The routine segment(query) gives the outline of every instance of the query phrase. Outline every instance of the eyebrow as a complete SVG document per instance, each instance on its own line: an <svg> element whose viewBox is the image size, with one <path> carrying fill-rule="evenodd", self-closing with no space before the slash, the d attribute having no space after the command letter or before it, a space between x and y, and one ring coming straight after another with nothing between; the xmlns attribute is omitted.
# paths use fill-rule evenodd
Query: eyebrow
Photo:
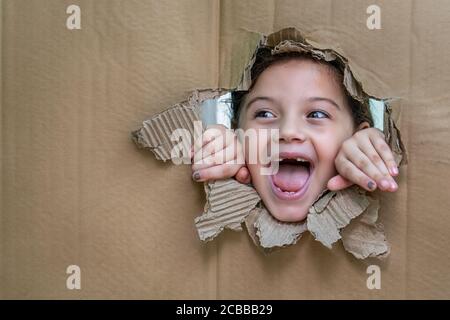
<svg viewBox="0 0 450 320"><path fill-rule="evenodd" d="M314 101L312 102L319 101L325 101L333 105L338 109L340 110L341 109L339 105L333 100L328 98L322 97L311 97L306 100L310 101Z"/></svg>
<svg viewBox="0 0 450 320"><path fill-rule="evenodd" d="M259 100L267 101L271 102L275 102L275 99L274 99L270 97L262 96L258 96L253 98L246 104L246 107L248 107L253 103Z"/></svg>
<svg viewBox="0 0 450 320"><path fill-rule="evenodd" d="M341 109L339 105L333 100L329 98L321 97L311 97L306 100L312 102L321 101L325 101L333 105L338 109L340 110ZM275 102L275 99L274 99L270 97L262 96L258 96L253 98L247 103L247 107L248 107L253 103L259 100L267 101L271 102Z"/></svg>

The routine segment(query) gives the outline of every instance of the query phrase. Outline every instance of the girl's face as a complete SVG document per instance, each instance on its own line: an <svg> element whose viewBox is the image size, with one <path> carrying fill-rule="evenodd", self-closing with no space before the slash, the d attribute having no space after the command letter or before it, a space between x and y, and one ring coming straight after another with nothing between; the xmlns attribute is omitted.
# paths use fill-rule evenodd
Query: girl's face
<svg viewBox="0 0 450 320"><path fill-rule="evenodd" d="M301 221L305 219L312 204L326 187L328 180L337 174L334 163L337 154L343 142L354 134L354 126L350 108L345 101L345 96L335 76L327 66L306 59L304 60L291 60L277 63L264 70L245 100L240 119L240 127L244 129L279 129L279 155L268 155L276 159L280 159L278 173L271 175L261 175L262 164L260 160L255 164L249 163L249 151L246 147L246 162L250 172L253 184L270 213L280 221ZM267 155L271 138L264 140L258 139L258 153Z"/></svg>

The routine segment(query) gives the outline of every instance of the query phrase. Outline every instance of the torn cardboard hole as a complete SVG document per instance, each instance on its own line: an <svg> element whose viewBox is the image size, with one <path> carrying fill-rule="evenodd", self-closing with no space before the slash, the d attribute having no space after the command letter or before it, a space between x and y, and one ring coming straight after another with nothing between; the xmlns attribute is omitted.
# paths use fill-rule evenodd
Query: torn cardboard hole
<svg viewBox="0 0 450 320"><path fill-rule="evenodd" d="M197 228L200 239L204 241L209 241L215 238L223 229L227 228L236 231L242 231L241 225L252 209L260 202L260 198L256 190L249 186L240 183L233 179L213 181L205 184L205 191L207 200L203 214L195 219L195 223Z"/></svg>
<svg viewBox="0 0 450 320"><path fill-rule="evenodd" d="M138 147L149 149L154 153L157 159L163 161L172 160L179 155L173 155L171 154L177 142L172 140L171 136L174 131L178 129L181 133L183 129L187 130L185 135L182 140L188 143L192 143L192 137L196 137L198 133L194 131L194 121L201 121L201 116L200 107L204 101L217 98L229 91L223 89L205 90L197 90L192 93L187 100L179 103L143 122L143 128L132 132L132 139Z"/></svg>
<svg viewBox="0 0 450 320"><path fill-rule="evenodd" d="M336 192L324 191L311 207L305 222L289 223L277 221L265 208L257 192L253 187L241 184L233 179L205 183L206 202L203 214L194 219L201 241L211 241L225 229L241 231L243 223L255 244L266 252L295 244L306 230L312 233L315 239L330 249L337 240L342 240L345 249L359 259L374 257L384 258L389 254L390 248L386 240L382 224L378 220L379 201L366 195L365 191L355 186ZM332 49L325 49L306 40L299 31L293 28L287 28L267 36L262 35L254 54L243 71L240 83L236 88L195 90L187 100L175 105L145 121L140 129L132 132L132 139L139 147L151 149L158 160L164 161L177 159L182 156L171 151L178 142L170 140L172 132L177 129L185 129L184 141L193 142L189 139L197 136L200 132L195 132L194 121L204 120L203 108L212 99L218 102L220 97L235 90L248 90L251 84L250 73L258 47L265 46L272 47L272 54L287 52L305 52L311 54L314 58L327 61L334 61L344 74L343 83L349 94L369 112L369 102L371 98L383 104L381 120L386 141L391 148L398 165L406 164L406 152L398 129L391 116L391 107L388 100L383 100L372 97L365 93L360 82L355 79L346 58Z"/></svg>

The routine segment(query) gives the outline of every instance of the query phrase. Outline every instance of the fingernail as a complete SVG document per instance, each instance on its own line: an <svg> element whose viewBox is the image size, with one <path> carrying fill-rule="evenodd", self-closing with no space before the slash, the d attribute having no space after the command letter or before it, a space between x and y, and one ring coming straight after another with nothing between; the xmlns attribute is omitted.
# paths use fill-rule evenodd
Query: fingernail
<svg viewBox="0 0 450 320"><path fill-rule="evenodd" d="M374 182L370 181L369 181L367 185L370 190L374 190L375 188L376 187Z"/></svg>
<svg viewBox="0 0 450 320"><path fill-rule="evenodd" d="M399 172L397 167L393 167L392 166L391 171L393 175L398 175Z"/></svg>
<svg viewBox="0 0 450 320"><path fill-rule="evenodd" d="M194 172L192 176L193 180L197 181L200 180L200 173L198 172Z"/></svg>
<svg viewBox="0 0 450 320"><path fill-rule="evenodd" d="M388 189L392 186L391 185L386 179L382 179L380 183L380 184L383 190L384 189Z"/></svg>
<svg viewBox="0 0 450 320"><path fill-rule="evenodd" d="M393 191L397 190L398 188L398 186L395 181L392 181L391 183L391 187Z"/></svg>

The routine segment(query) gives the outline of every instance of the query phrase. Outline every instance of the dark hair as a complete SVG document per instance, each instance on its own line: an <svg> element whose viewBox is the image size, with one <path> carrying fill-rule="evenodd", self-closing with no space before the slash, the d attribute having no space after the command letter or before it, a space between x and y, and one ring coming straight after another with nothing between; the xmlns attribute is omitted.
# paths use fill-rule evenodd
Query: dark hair
<svg viewBox="0 0 450 320"><path fill-rule="evenodd" d="M280 62L284 62L296 59L307 59L319 64L325 65L330 68L330 69L336 77L336 81L340 84L345 95L346 101L351 110L355 127L365 121L367 121L373 127L373 121L369 112L366 104L360 102L352 97L344 86L343 83L343 76L344 72L339 64L335 61L328 62L314 58L310 53L290 52L273 55L270 47L262 47L257 50L254 63L251 69L251 85L248 91L233 91L232 95L233 115L232 123L234 128L237 128L240 113L243 101L252 88L253 88L259 77L268 67Z"/></svg>

